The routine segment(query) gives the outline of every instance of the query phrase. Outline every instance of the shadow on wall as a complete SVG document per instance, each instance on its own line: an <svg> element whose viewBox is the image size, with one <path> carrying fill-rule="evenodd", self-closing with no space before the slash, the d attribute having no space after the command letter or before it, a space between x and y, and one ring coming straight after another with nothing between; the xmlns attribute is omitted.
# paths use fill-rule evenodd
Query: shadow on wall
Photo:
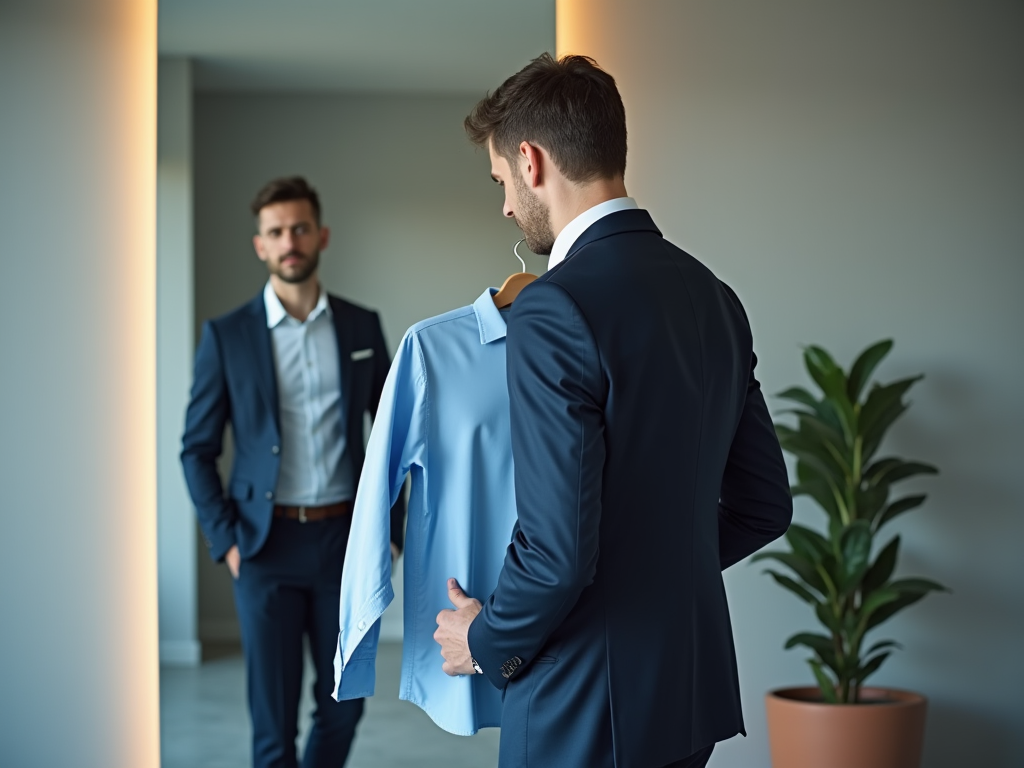
<svg viewBox="0 0 1024 768"><path fill-rule="evenodd" d="M977 757L982 744L987 755L986 766L1013 766L1014 742L1014 732L1021 726L1008 718L1001 723L986 714L934 699L929 701L926 729L926 744L922 765L928 768L963 768L977 765Z"/></svg>
<svg viewBox="0 0 1024 768"><path fill-rule="evenodd" d="M979 752L985 752L987 766L1011 766L1020 736L1019 711L1006 711L984 702L1018 700L1024 680L1024 665L1019 664L1019 648L1013 648L1014 623L1022 612L1019 584L1024 580L1024 562L1012 552L1020 545L1008 532L1014 529L1021 511L1014 508L1016 488L1010 485L1008 468L984 463L971 448L993 442L991 436L1006 431L995 423L1006 416L991 409L998 398L989 391L990 384L959 369L928 371L920 394L932 401L927 410L945 414L942 420L914 418L913 409L894 439L893 451L923 455L940 467L940 476L923 481L919 488L930 495L921 515L895 527L903 536L903 574L935 577L951 588L952 593L936 595L910 610L891 634L905 644L906 650L890 661L895 684L918 689L930 698L923 765L933 768L958 768L976 764ZM950 615L956 615L961 664L949 665ZM993 574L993 562L1019 562L1018 573ZM965 705L959 691L978 688L975 708ZM1004 446L1004 456L1012 457L1014 446ZM979 664L987 669L983 677L976 674Z"/></svg>

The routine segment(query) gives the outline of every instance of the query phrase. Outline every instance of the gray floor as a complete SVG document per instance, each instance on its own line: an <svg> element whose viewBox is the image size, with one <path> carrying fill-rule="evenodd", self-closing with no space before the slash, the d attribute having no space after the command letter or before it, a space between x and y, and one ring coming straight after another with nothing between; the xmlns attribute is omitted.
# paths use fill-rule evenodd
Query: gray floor
<svg viewBox="0 0 1024 768"><path fill-rule="evenodd" d="M216 649L199 668L161 668L161 750L162 768L250 768L250 732L245 700L243 661L237 648ZM498 729L486 729L472 737L453 736L441 730L417 707L397 698L401 650L398 643L381 643L377 663L377 695L369 700L346 768L396 768L410 766L422 768L487 768L497 764ZM307 698L302 702L300 720L300 746L308 727L311 703Z"/></svg>

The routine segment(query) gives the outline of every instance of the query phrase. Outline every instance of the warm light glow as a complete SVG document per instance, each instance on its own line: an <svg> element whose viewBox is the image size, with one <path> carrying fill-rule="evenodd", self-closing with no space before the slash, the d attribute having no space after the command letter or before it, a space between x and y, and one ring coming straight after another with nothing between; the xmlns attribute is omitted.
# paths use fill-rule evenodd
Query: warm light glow
<svg viewBox="0 0 1024 768"><path fill-rule="evenodd" d="M132 206L118 217L127 244L122 252L134 254L129 262L123 263L125 288L122 298L126 326L123 342L130 351L123 356L126 401L123 409L132 415L119 423L130 433L124 435L125 445L130 446L131 465L124 467L124 539L117 544L128 549L128 580L125 597L132 626L117 629L129 635L123 689L125 699L132 702L133 721L123 727L123 754L136 756L134 766L158 768L160 761L159 736L159 670L157 588L156 375L156 212L157 0L128 0L120 5L121 16L118 33L122 38L125 61L121 91L123 97L121 168L116 170L129 193L120 199Z"/></svg>
<svg viewBox="0 0 1024 768"><path fill-rule="evenodd" d="M587 53L578 49L582 30L588 11L592 14L598 11L590 4L589 8L587 0L556 0L556 56L560 57L570 53Z"/></svg>

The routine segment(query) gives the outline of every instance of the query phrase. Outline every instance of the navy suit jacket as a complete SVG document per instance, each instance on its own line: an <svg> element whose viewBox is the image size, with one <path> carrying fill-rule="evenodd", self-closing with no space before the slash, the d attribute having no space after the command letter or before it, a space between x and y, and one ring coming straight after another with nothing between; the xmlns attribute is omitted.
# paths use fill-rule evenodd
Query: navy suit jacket
<svg viewBox="0 0 1024 768"><path fill-rule="evenodd" d="M722 571L785 533L792 508L785 464L754 370L751 330L737 296L696 259L664 240L646 210L628 210L603 217L580 236L564 261L524 289L514 303L508 322L507 358L518 521L497 586L470 629L469 646L484 672L504 693L500 766L623 766L647 768L666 765L743 731L735 655Z"/></svg>
<svg viewBox="0 0 1024 768"><path fill-rule="evenodd" d="M205 323L196 355L194 381L186 418L181 457L185 477L210 554L216 560L222 559L232 545L237 544L242 558L250 558L262 548L270 528L280 462L280 433L277 388L270 331L262 291L254 299L230 313ZM347 412L347 451L357 480L364 461L364 412L374 417L390 363L378 315L332 295L329 299L338 345L342 394ZM226 422L231 421L235 457L226 494L215 463L221 452ZM405 509L402 495L392 510L392 540L401 548ZM374 355L353 362L351 353L370 348Z"/></svg>

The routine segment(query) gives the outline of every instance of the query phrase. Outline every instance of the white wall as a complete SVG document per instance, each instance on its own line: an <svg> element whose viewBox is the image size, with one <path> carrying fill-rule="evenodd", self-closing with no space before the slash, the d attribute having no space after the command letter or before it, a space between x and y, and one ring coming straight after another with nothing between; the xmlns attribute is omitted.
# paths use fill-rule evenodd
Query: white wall
<svg viewBox="0 0 1024 768"><path fill-rule="evenodd" d="M1008 2L833 2L735 0L559 0L559 51L591 54L616 77L626 103L630 139L627 187L651 212L668 237L701 259L737 290L752 318L761 379L768 394L807 380L800 362L800 345L821 343L847 365L867 343L891 335L896 349L879 373L884 381L923 371L927 378L912 391L913 407L891 434L890 452L935 463L943 474L915 485L931 494L926 506L893 526L905 535L901 574L930 576L950 586L954 593L930 597L892 621L882 633L905 644L873 682L919 690L931 698L924 765L929 768L1024 766L1024 556L1024 494L1018 481L1024 413L1019 394L1024 367L1020 338L1024 314L1024 5ZM760 567L740 564L728 573L749 737L720 746L712 763L717 768L758 768L769 765L762 698L767 689L811 680L801 652L783 652L786 637L815 623L804 605L774 585ZM818 522L818 513L801 503L798 518Z"/></svg>
<svg viewBox="0 0 1024 768"><path fill-rule="evenodd" d="M198 665L201 655L197 625L197 577L196 522L179 460L184 411L188 403L194 346L193 265L192 94L192 66L188 59L160 58L158 70L157 257L157 382L158 560L160 660L162 664Z"/></svg>
<svg viewBox="0 0 1024 768"><path fill-rule="evenodd" d="M510 251L520 231L501 216L501 191L490 181L487 153L475 150L465 137L461 122L476 100L472 97L304 95L200 93L195 100L196 258L196 325L242 303L261 290L267 273L250 246L255 224L247 205L260 187L274 176L302 174L320 191L325 223L332 228L332 244L322 255L321 277L329 290L380 312L387 340L393 351L407 327L419 320L472 302L488 285L496 286L521 267ZM223 566L213 566L204 551L200 558L200 634L205 638L230 637L234 623L230 582ZM383 621L383 637L401 637L401 573L395 574L398 597ZM544 261L521 248L532 272L544 269Z"/></svg>
<svg viewBox="0 0 1024 768"><path fill-rule="evenodd" d="M0 430L0 479L3 528L0 545L0 764L14 768L154 768L159 765L156 549L155 406L156 5L152 0L5 0L0 6L0 226L3 235L3 276L0 306Z"/></svg>

